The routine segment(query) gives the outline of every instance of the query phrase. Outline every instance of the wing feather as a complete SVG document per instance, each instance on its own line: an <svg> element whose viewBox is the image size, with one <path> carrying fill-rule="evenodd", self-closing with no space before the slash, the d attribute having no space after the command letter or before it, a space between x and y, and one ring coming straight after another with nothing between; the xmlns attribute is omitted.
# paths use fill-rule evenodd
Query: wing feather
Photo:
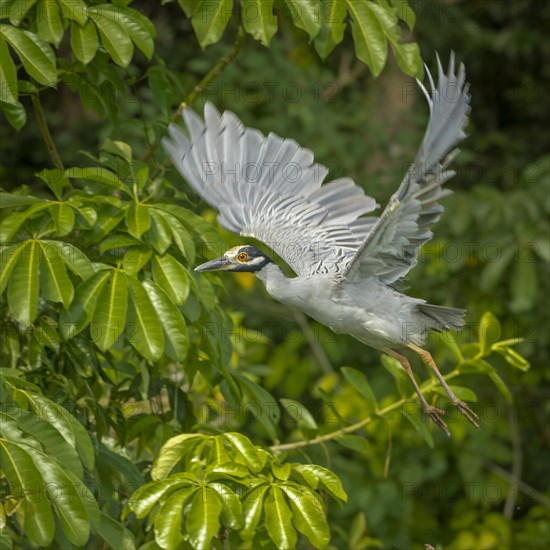
<svg viewBox="0 0 550 550"><path fill-rule="evenodd" d="M450 56L449 71L445 74L438 56L438 87L427 69L431 93L420 83L421 88L429 103L430 117L423 141L417 156L398 189L391 198L385 209L368 233L360 248L346 268L343 280L348 281L373 275L386 284L391 284L404 277L416 263L420 247L432 237L431 226L440 219L443 208L438 202L452 191L443 189L442 185L454 175L454 171L446 170L458 152L455 147L466 135L464 129L467 124L470 107L470 96L463 63L456 73L454 53Z"/></svg>

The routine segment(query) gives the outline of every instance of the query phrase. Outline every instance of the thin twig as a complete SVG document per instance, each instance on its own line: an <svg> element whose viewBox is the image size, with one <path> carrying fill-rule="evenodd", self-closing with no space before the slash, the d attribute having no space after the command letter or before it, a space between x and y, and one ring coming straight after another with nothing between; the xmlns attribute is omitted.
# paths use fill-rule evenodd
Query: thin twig
<svg viewBox="0 0 550 550"><path fill-rule="evenodd" d="M65 169L50 132L38 94L32 94L31 97L35 114L39 125L42 136L52 159L53 163L57 169L64 172Z"/></svg>
<svg viewBox="0 0 550 550"><path fill-rule="evenodd" d="M310 440L301 440L296 442L274 445L269 447L270 450L276 452L292 450L312 445L318 444L338 438L339 436L354 432L366 426L371 423L377 418L383 416L400 408L407 402L413 400L415 396L414 395L407 398L403 398L384 408L376 411L374 415L370 415L356 423L323 435L317 437ZM424 395L434 389L437 385L437 381L433 381L423 390ZM455 370L444 377L447 381L458 376L460 371Z"/></svg>
<svg viewBox="0 0 550 550"><path fill-rule="evenodd" d="M175 112L170 119L171 123L180 120L182 110L186 107L191 106L200 94L236 57L243 46L246 36L244 28L240 25L235 41L231 50L228 54L219 59L217 63L212 68L194 88L190 93L185 100L181 102ZM149 145L142 159L145 163L149 160L158 147L157 142Z"/></svg>
<svg viewBox="0 0 550 550"><path fill-rule="evenodd" d="M212 81L236 58L244 43L246 36L245 29L241 26L239 26L238 33L232 48L228 55L222 57L214 66L194 88L184 101L179 106L175 114L172 118L172 121L176 121L184 108L192 105L197 98Z"/></svg>
<svg viewBox="0 0 550 550"><path fill-rule="evenodd" d="M334 369L325 352L316 339L315 335L309 324L305 314L298 310L293 310L293 314L301 329L309 345L320 365L322 369L325 373L333 373Z"/></svg>

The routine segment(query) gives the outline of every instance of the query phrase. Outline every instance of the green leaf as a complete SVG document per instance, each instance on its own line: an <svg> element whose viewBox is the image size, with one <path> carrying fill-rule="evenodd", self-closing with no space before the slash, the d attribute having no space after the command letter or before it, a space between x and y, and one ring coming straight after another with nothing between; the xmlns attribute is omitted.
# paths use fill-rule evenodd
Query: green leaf
<svg viewBox="0 0 550 550"><path fill-rule="evenodd" d="M510 291L512 296L512 300L510 304L511 311L515 313L521 313L530 311L539 295L538 279L535 260L532 254L529 250L522 248L517 258L510 282Z"/></svg>
<svg viewBox="0 0 550 550"><path fill-rule="evenodd" d="M396 383L397 388L399 393L402 397L407 395L410 387L410 383L407 374L404 369L399 362L394 358L390 356L386 355L382 355L381 360L382 364L387 371L392 375Z"/></svg>
<svg viewBox="0 0 550 550"><path fill-rule="evenodd" d="M56 65L55 56L50 46L41 38L32 32L12 27L11 25L0 24L0 35L4 36L7 42L11 45L18 55L27 73L41 84L48 86L55 86L57 79Z"/></svg>
<svg viewBox="0 0 550 550"><path fill-rule="evenodd" d="M505 358L506 362L524 372L528 371L530 368L530 363L518 353L514 350L508 347L495 345L492 349L497 352Z"/></svg>
<svg viewBox="0 0 550 550"><path fill-rule="evenodd" d="M70 185L69 180L63 176L63 171L56 169L44 169L35 174L35 175L44 181L52 191L55 195L58 200L61 200L63 187L64 188Z"/></svg>
<svg viewBox="0 0 550 550"><path fill-rule="evenodd" d="M285 398L281 398L280 401L288 415L302 428L306 428L312 430L317 430L318 428L317 424L310 412L300 403L294 400Z"/></svg>
<svg viewBox="0 0 550 550"><path fill-rule="evenodd" d="M230 529L239 530L243 528L244 524L242 506L238 496L227 486L221 483L215 482L211 482L208 486L219 494L222 501L222 509L220 517L222 525Z"/></svg>
<svg viewBox="0 0 550 550"><path fill-rule="evenodd" d="M185 454L188 449L193 447L197 442L206 437L201 434L180 434L180 435L170 438L162 447L156 459L153 464L151 475L152 479L157 480L165 479L169 475L172 470Z"/></svg>
<svg viewBox="0 0 550 550"><path fill-rule="evenodd" d="M38 482L42 485L45 480L26 450L18 446L13 442L4 439L5 435L3 430L4 437L0 442L0 464L10 486L11 494L23 496L25 500L23 505L24 513L23 529L27 536L36 544L42 546L49 546L54 537L55 525L52 507L41 491L30 491L26 488Z"/></svg>
<svg viewBox="0 0 550 550"><path fill-rule="evenodd" d="M321 4L321 20L322 24L319 32L315 39L314 44L316 50L320 57L324 60L343 39L346 25L345 20L347 14L345 0L324 0Z"/></svg>
<svg viewBox="0 0 550 550"><path fill-rule="evenodd" d="M192 24L202 49L211 44L218 42L222 35L232 14L233 8L233 0L219 0L214 3L207 1L200 2L193 13L192 20Z"/></svg>
<svg viewBox="0 0 550 550"><path fill-rule="evenodd" d="M195 494L185 517L185 522L190 544L196 549L210 548L211 540L218 531L220 524L220 516L222 509L222 502L220 497L217 492L203 484Z"/></svg>
<svg viewBox="0 0 550 550"><path fill-rule="evenodd" d="M330 533L321 501L316 493L305 487L291 482L280 484L281 489L285 492L290 501L293 523L298 530L306 536L313 545L320 549L326 548L330 541Z"/></svg>
<svg viewBox="0 0 550 550"><path fill-rule="evenodd" d="M511 392L507 386L502 378L495 372L490 372L489 376L499 391L501 393L508 403L513 404L513 396Z"/></svg>
<svg viewBox="0 0 550 550"><path fill-rule="evenodd" d="M93 316L92 339L103 352L111 347L122 333L125 327L128 301L127 277L125 273L118 269L113 269L110 278L101 291L97 300L96 308Z"/></svg>
<svg viewBox="0 0 550 550"><path fill-rule="evenodd" d="M30 9L38 0L20 0L18 1L12 1L10 7L9 4L11 2L2 2L8 4L7 9L9 10L9 14L10 22L15 26L19 26L22 20L23 20ZM8 15L5 11L2 18Z"/></svg>
<svg viewBox="0 0 550 550"><path fill-rule="evenodd" d="M280 420L280 410L274 397L266 390L245 376L237 372L231 374L238 382L244 395L255 405L256 409L252 408L250 412L264 427L273 440L277 439L276 427Z"/></svg>
<svg viewBox="0 0 550 550"><path fill-rule="evenodd" d="M87 18L87 6L84 0L58 0L61 10L65 18L73 20L77 22L81 26L85 25Z"/></svg>
<svg viewBox="0 0 550 550"><path fill-rule="evenodd" d="M133 246L124 254L123 261L123 268L128 275L136 277L139 272L149 261L152 255L151 249L145 246Z"/></svg>
<svg viewBox="0 0 550 550"><path fill-rule="evenodd" d="M156 311L147 293L144 288L138 280L128 276L131 298L128 313L128 317L126 331L128 339L138 352L152 362L156 361L162 356L164 348L164 340L162 326Z"/></svg>
<svg viewBox="0 0 550 550"><path fill-rule="evenodd" d="M357 57L367 64L375 77L379 75L383 68L386 62L388 45L381 26L378 20L369 8L372 2L366 2L363 0L346 0L351 20L352 31Z"/></svg>
<svg viewBox="0 0 550 550"><path fill-rule="evenodd" d="M164 332L165 340L165 351L166 355L175 361L183 361L187 354L189 346L187 326L181 312L174 305L166 293L152 281L146 279L142 283L161 321Z"/></svg>
<svg viewBox="0 0 550 550"><path fill-rule="evenodd" d="M418 415L417 410L411 411L406 408L408 407L403 407L403 414L405 417L419 433L423 438L430 448L434 449L434 444L433 437L428 427L426 420L427 417L424 414L422 417Z"/></svg>
<svg viewBox="0 0 550 550"><path fill-rule="evenodd" d="M347 448L366 454L369 450L369 444L367 440L363 437L351 434L344 434L337 437L336 440L338 443Z"/></svg>
<svg viewBox="0 0 550 550"><path fill-rule="evenodd" d="M294 549L297 541L297 534L291 522L292 515L290 509L286 503L283 493L279 487L273 486L270 490L268 499L265 503L265 523L268 534L274 543L276 547L282 550Z"/></svg>
<svg viewBox="0 0 550 550"><path fill-rule="evenodd" d="M110 153L123 159L130 166L133 179L133 172L132 161L133 155L131 146L127 143L122 141L106 139L101 148L101 150Z"/></svg>
<svg viewBox="0 0 550 550"><path fill-rule="evenodd" d="M95 274L81 283L76 289L73 300L68 311L61 312L60 321L60 327L63 338L67 339L72 338L82 331L89 323L93 317L96 309L98 299L102 292L102 290L110 276L110 271L103 271Z"/></svg>
<svg viewBox="0 0 550 550"><path fill-rule="evenodd" d="M347 495L343 489L342 482L338 476L326 468L313 464L293 464L292 469L300 473L308 482L313 489L317 489L319 482L323 489L333 496L343 501L347 501ZM313 479L315 483L309 483Z"/></svg>
<svg viewBox="0 0 550 550"><path fill-rule="evenodd" d="M397 16L407 24L409 31L413 31L416 21L416 15L414 11L408 3L408 0L391 0L392 5L396 7Z"/></svg>
<svg viewBox="0 0 550 550"><path fill-rule="evenodd" d="M320 7L320 3L316 0L284 0L285 3L290 13L291 18L296 26L306 31L312 40L318 34L321 26Z"/></svg>
<svg viewBox="0 0 550 550"><path fill-rule="evenodd" d="M180 547L183 540L181 532L183 509L188 500L197 492L198 487L184 487L171 494L162 504L155 518L155 541L163 548L169 550Z"/></svg>
<svg viewBox="0 0 550 550"><path fill-rule="evenodd" d="M103 511L100 511L100 520L97 532L107 545L118 550L135 550L136 547L133 535L126 527Z"/></svg>
<svg viewBox="0 0 550 550"><path fill-rule="evenodd" d="M168 254L161 256L155 256L152 261L152 274L155 281L175 304L184 304L187 298L189 291L189 277L185 269L175 258Z"/></svg>
<svg viewBox="0 0 550 550"><path fill-rule="evenodd" d="M9 280L10 275L20 256L22 251L25 249L28 243L17 243L9 246L3 245L0 248L0 294L2 294Z"/></svg>
<svg viewBox="0 0 550 550"><path fill-rule="evenodd" d="M51 206L49 210L50 214L56 225L57 230L56 233L57 236L64 236L68 234L73 230L75 219L74 209L68 204L63 202L59 202Z"/></svg>
<svg viewBox="0 0 550 550"><path fill-rule="evenodd" d="M10 55L6 42L2 36L0 36L0 57L3 61L0 65L0 101L14 105L19 105L18 98L17 73L16 67Z"/></svg>
<svg viewBox="0 0 550 550"><path fill-rule="evenodd" d="M75 167L67 169L65 172L66 177L82 179L93 181L109 185L129 193L127 185L123 182L112 172L106 168L95 166L91 166L87 167Z"/></svg>
<svg viewBox="0 0 550 550"><path fill-rule="evenodd" d="M241 0L241 13L243 26L247 33L251 34L255 39L259 41L265 46L269 46L271 39L277 30L277 20L273 12L273 0Z"/></svg>
<svg viewBox="0 0 550 550"><path fill-rule="evenodd" d="M56 249L59 257L63 260L69 269L76 275L83 279L86 279L92 276L95 272L94 266L84 253L74 246L66 242L49 240L42 240L43 245L48 247L48 254L52 255L52 249Z"/></svg>
<svg viewBox="0 0 550 550"><path fill-rule="evenodd" d="M491 346L499 340L501 333L501 324L491 312L485 312L480 321L478 333L480 346L480 352L481 356L485 356L490 353Z"/></svg>
<svg viewBox="0 0 550 550"><path fill-rule="evenodd" d="M473 391L468 388L461 386L451 385L449 386L458 399L469 402L477 402L478 400L477 395ZM434 389L435 392L443 396L447 397L445 390L440 386L436 386Z"/></svg>
<svg viewBox="0 0 550 550"><path fill-rule="evenodd" d="M232 446L242 458L251 471L255 473L260 471L264 464L265 459L262 459L258 451L251 441L245 436L236 432L228 432L223 434L223 437L229 441Z"/></svg>
<svg viewBox="0 0 550 550"><path fill-rule="evenodd" d="M191 266L195 264L195 246L192 237L179 221L172 216L169 216L164 213L161 214L164 214L164 218L168 223L171 229L173 241Z"/></svg>
<svg viewBox="0 0 550 550"><path fill-rule="evenodd" d="M150 210L148 206L140 203L132 202L126 212L126 223L129 233L139 240L143 234L148 231L151 225L151 217Z"/></svg>
<svg viewBox="0 0 550 550"><path fill-rule="evenodd" d="M148 235L148 239L154 247L157 252L162 255L166 252L172 241L172 229L169 223L165 217L165 213L155 209L151 209L152 222L150 234ZM171 215L166 217L170 218L179 224Z"/></svg>
<svg viewBox="0 0 550 550"><path fill-rule="evenodd" d="M22 104L18 102L14 104L4 103L0 102L0 107L9 124L17 131L18 131L25 125L27 120L25 108Z"/></svg>
<svg viewBox="0 0 550 550"><path fill-rule="evenodd" d="M110 18L110 14L104 9L104 4L97 6L90 6L88 9L88 15L95 23L100 34L103 45L115 63L124 68L128 66L132 58L134 49L132 41L129 36L128 31L121 25Z"/></svg>
<svg viewBox="0 0 550 550"><path fill-rule="evenodd" d="M263 503L266 492L269 488L268 483L262 483L252 488L244 498L243 501L243 505L244 527L239 533L243 540L249 540L253 538L255 534L264 508Z"/></svg>
<svg viewBox="0 0 550 550"><path fill-rule="evenodd" d="M101 14L105 17L110 19L121 26L131 39L139 50L143 52L147 59L151 59L154 51L154 43L153 39L156 34L155 27L148 18L138 11L127 6L119 5L102 4L96 8L101 9Z"/></svg>
<svg viewBox="0 0 550 550"><path fill-rule="evenodd" d="M71 22L71 48L76 58L81 62L86 65L95 57L99 44L98 34L95 25L90 21L88 21L82 26L75 22Z"/></svg>
<svg viewBox="0 0 550 550"><path fill-rule="evenodd" d="M40 269L41 289L47 299L56 302L61 302L67 310L72 299L74 290L73 286L67 274L65 265L57 253L57 249L53 255L49 253L51 249L42 242L39 242L42 254L41 255Z"/></svg>
<svg viewBox="0 0 550 550"><path fill-rule="evenodd" d="M191 481L180 478L173 475L171 478L161 481L156 481L147 483L138 488L131 496L129 502L130 509L135 513L137 518L140 519L148 515L168 491L187 486L192 485Z"/></svg>
<svg viewBox="0 0 550 550"><path fill-rule="evenodd" d="M51 203L48 201L42 201L41 203L35 204L20 212L16 212L2 219L0 226L0 241L4 243L10 242L17 233L24 222L35 214L45 209L50 207Z"/></svg>
<svg viewBox="0 0 550 550"><path fill-rule="evenodd" d="M178 3L185 14L188 18L191 18L195 10L198 5L200 0L178 0Z"/></svg>
<svg viewBox="0 0 550 550"><path fill-rule="evenodd" d="M461 373L473 373L480 374L491 373L495 371L494 367L485 361L481 359L471 359L463 362L459 364L458 368Z"/></svg>
<svg viewBox="0 0 550 550"><path fill-rule="evenodd" d="M30 240L20 254L9 278L8 293L8 304L11 312L17 321L27 326L33 323L37 313L39 284L39 268L40 252L37 241Z"/></svg>
<svg viewBox="0 0 550 550"><path fill-rule="evenodd" d="M36 22L39 36L48 42L55 44L58 48L63 37L64 31L61 13L57 0L38 0Z"/></svg>
<svg viewBox="0 0 550 550"><path fill-rule="evenodd" d="M362 396L366 398L368 403L372 408L377 409L378 407L375 395L365 375L356 369L349 367L342 367L341 369L343 374L346 379Z"/></svg>

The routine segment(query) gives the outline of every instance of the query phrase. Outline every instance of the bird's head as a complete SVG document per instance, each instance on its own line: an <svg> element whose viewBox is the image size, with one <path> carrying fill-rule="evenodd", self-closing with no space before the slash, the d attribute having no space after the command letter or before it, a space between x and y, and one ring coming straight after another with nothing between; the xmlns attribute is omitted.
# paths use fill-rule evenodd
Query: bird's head
<svg viewBox="0 0 550 550"><path fill-rule="evenodd" d="M212 271L247 272L258 272L271 262L270 258L254 246L248 245L240 245L227 250L222 257L206 262L195 268L195 271L201 272Z"/></svg>

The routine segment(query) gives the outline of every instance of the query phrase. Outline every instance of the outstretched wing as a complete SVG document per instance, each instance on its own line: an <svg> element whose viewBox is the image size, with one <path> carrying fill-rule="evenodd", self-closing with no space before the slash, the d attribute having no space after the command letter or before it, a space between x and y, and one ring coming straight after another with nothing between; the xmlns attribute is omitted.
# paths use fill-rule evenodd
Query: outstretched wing
<svg viewBox="0 0 550 550"><path fill-rule="evenodd" d="M470 107L469 85L465 81L465 67L461 63L456 74L454 54L451 54L449 69L445 75L438 57L438 82L437 89L429 70L430 92L419 82L430 106L430 118L422 144L414 162L409 169L396 193L392 196L387 206L345 271L344 282L373 275L385 284L391 284L403 277L416 264L419 248L433 236L430 228L440 217L444 209L437 201L452 192L441 187L456 173L447 169L458 152L454 147L466 136L464 129L467 124Z"/></svg>
<svg viewBox="0 0 550 550"><path fill-rule="evenodd" d="M321 186L328 172L325 167L314 162L312 151L301 147L293 140L283 139L271 132L266 138L259 130L244 127L235 114L227 111L220 115L211 103L206 103L203 120L192 110L184 109L183 116L188 132L173 124L169 128L169 137L164 138L163 146L182 175L198 194L220 212L218 219L222 226L241 235L253 237L263 242L278 253L298 275L305 276L320 273L337 273L345 267L358 250L376 219L357 218L377 208L377 203L349 178L342 178Z"/></svg>

